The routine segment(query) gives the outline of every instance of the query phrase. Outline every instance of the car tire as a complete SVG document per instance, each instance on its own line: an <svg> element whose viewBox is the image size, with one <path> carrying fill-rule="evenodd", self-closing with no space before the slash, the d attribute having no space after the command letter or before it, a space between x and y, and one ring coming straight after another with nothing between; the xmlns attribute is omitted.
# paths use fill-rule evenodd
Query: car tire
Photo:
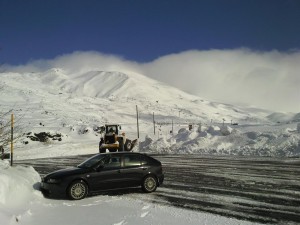
<svg viewBox="0 0 300 225"><path fill-rule="evenodd" d="M157 179L153 176L150 175L150 176L145 177L142 184L142 189L144 192L149 193L154 192L157 188L158 184Z"/></svg>
<svg viewBox="0 0 300 225"><path fill-rule="evenodd" d="M88 193L88 187L86 183L82 180L78 180L73 182L69 185L69 186L67 190L68 197L72 200L78 200L82 199L86 197Z"/></svg>

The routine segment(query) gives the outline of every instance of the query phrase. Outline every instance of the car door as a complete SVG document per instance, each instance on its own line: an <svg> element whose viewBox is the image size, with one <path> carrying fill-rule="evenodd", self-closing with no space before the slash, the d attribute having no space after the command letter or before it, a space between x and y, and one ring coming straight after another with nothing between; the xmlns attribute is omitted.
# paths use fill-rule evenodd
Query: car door
<svg viewBox="0 0 300 225"><path fill-rule="evenodd" d="M131 154L127 153L129 154L123 154L123 166L121 169L121 173L123 177L123 181L122 186L125 187L129 187L140 186L143 178L147 171L146 171L144 167L142 167L140 154Z"/></svg>
<svg viewBox="0 0 300 225"><path fill-rule="evenodd" d="M104 190L110 189L121 188L122 186L122 181L123 177L121 173L121 155L115 154L111 154L113 155L108 155L105 159L103 163L96 171L90 174L89 173L88 182L89 182L91 191Z"/></svg>

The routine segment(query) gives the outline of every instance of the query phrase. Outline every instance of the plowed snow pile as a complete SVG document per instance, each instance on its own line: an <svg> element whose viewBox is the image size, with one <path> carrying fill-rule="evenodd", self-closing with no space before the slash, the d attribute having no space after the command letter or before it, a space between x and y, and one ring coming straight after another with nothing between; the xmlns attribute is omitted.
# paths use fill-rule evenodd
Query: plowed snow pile
<svg viewBox="0 0 300 225"><path fill-rule="evenodd" d="M255 126L255 130L248 129L244 127L234 129L229 126L215 126L201 127L201 129L195 130L190 130L183 128L180 129L177 134L168 138L164 137L155 140L148 136L140 144L140 151L144 152L167 153L194 153L207 154L230 155L272 156L285 156L289 157L294 156L300 156L300 140L299 123L296 130L296 124L289 124L290 128L276 126L269 127L269 131L266 127Z"/></svg>

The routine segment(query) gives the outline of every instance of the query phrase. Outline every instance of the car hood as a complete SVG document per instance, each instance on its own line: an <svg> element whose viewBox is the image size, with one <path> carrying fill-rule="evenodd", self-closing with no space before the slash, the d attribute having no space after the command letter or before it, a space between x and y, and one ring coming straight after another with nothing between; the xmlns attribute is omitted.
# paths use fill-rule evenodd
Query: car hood
<svg viewBox="0 0 300 225"><path fill-rule="evenodd" d="M73 175L80 174L87 172L90 169L84 168L73 167L71 168L63 169L56 171L53 172L46 175L45 178L59 178L61 177Z"/></svg>

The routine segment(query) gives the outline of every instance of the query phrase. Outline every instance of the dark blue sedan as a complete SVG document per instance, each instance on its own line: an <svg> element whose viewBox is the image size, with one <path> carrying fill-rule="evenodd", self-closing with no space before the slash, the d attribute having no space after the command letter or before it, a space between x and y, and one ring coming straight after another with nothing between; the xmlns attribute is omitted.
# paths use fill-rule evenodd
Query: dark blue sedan
<svg viewBox="0 0 300 225"><path fill-rule="evenodd" d="M161 162L145 154L126 152L119 152L115 153L98 154L88 159L76 167L56 171L49 174L42 178L41 189L45 196L66 196L74 200L84 199L88 194L95 193L106 190L121 189L141 186L143 191L149 193L155 191L157 187L163 183L164 177Z"/></svg>

